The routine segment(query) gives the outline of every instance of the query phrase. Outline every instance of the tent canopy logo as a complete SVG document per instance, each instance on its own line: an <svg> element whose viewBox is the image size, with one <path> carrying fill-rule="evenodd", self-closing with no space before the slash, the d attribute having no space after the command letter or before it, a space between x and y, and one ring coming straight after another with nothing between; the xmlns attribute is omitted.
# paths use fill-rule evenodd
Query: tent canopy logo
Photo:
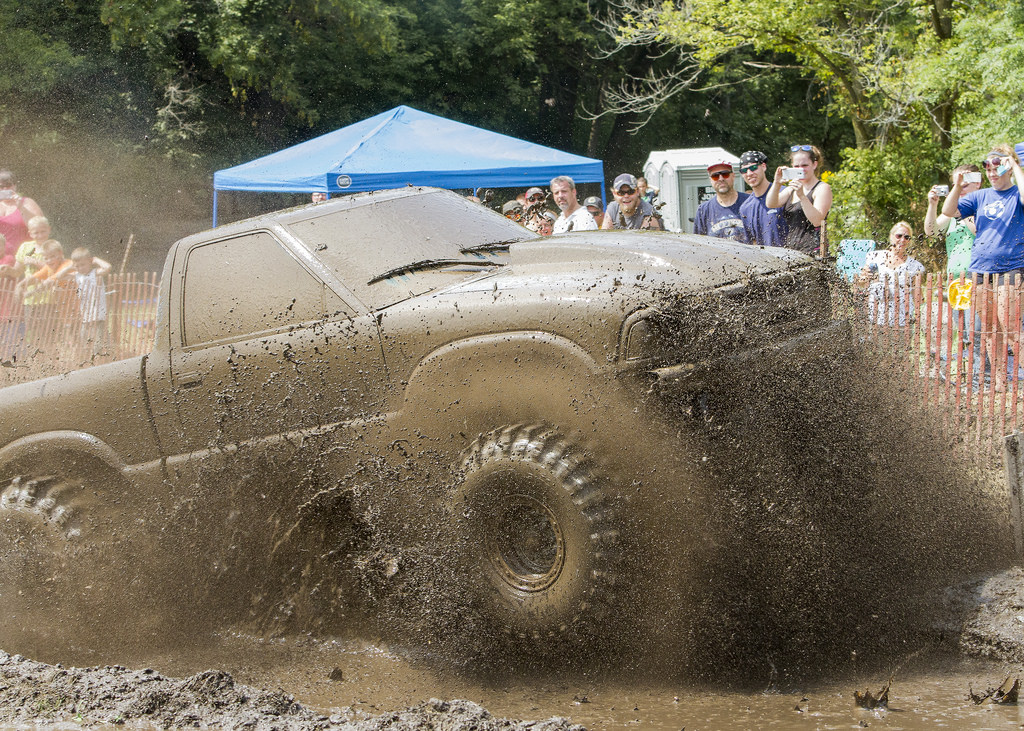
<svg viewBox="0 0 1024 731"><path fill-rule="evenodd" d="M336 180L336 184L338 188L343 189L350 187L352 184L352 180L350 176L346 175L339 175Z"/></svg>

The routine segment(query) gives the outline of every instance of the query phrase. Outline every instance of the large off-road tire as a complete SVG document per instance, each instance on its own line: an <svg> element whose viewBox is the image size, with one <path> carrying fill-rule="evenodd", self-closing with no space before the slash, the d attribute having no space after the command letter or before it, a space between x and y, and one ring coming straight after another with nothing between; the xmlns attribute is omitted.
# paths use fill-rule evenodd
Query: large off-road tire
<svg viewBox="0 0 1024 731"><path fill-rule="evenodd" d="M51 474L14 476L0 486L0 602L5 618L0 629L4 641L38 643L39 639L90 642L84 633L102 629L112 630L111 621L122 630L125 626L124 598L131 590L133 557L125 554L122 547L125 532L94 490L96 486L84 478Z"/></svg>
<svg viewBox="0 0 1024 731"><path fill-rule="evenodd" d="M469 583L470 603L482 619L486 633L505 637L504 644L529 655L550 657L568 652L588 653L600 643L603 623L616 602L617 575L621 562L621 526L610 478L585 451L548 425L520 426L505 427L480 436L462 455L462 478L455 489L455 524L463 547L462 564Z"/></svg>
<svg viewBox="0 0 1024 731"><path fill-rule="evenodd" d="M44 576L58 570L59 564L71 559L84 546L83 531L87 537L91 531L89 522L84 520L87 512L84 503L88 502L83 480L57 475L34 476L18 475L0 487L0 528L5 544L4 564L11 566L11 561L22 558L26 559L23 569L38 569ZM31 556L29 551L44 551L44 556Z"/></svg>

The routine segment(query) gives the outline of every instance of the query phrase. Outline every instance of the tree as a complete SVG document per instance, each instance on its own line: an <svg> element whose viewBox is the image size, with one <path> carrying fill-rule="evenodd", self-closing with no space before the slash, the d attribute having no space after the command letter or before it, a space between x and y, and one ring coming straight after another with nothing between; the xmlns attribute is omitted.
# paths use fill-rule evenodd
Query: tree
<svg viewBox="0 0 1024 731"><path fill-rule="evenodd" d="M727 57L747 48L762 57L782 54L828 89L836 110L850 119L859 148L875 143L894 120L892 112L902 96L906 60L923 25L920 12L911 3L888 0L748 0L741 3L724 3L719 0L687 0L679 5L653 4L645 0L621 0L618 9L618 42L648 44L652 38L678 47L687 65L713 70ZM775 63L755 58L747 60L751 77L773 67Z"/></svg>

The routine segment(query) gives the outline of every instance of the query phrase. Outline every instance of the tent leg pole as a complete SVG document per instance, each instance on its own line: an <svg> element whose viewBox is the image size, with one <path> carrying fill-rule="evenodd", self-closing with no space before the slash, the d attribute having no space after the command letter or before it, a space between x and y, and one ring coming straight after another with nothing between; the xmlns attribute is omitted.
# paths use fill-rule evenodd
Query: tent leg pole
<svg viewBox="0 0 1024 731"><path fill-rule="evenodd" d="M213 195L213 204L212 225L213 229L217 227L218 191L214 188Z"/></svg>

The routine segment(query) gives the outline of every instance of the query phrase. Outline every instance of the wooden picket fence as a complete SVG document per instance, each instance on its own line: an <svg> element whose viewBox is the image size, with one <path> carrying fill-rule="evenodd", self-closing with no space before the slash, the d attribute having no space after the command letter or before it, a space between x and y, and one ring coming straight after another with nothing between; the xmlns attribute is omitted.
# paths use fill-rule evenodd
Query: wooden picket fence
<svg viewBox="0 0 1024 731"><path fill-rule="evenodd" d="M1019 430L1024 422L1024 368L1017 362L1021 346L1021 283L1018 275L1007 275L1003 280L975 281L928 273L888 287L877 281L855 290L857 333L891 364L897 364L914 383L911 390L941 423L951 441L966 446L965 454L986 458L1002 454L1004 436Z"/></svg>
<svg viewBox="0 0 1024 731"><path fill-rule="evenodd" d="M90 365L114 361L149 352L154 342L160 276L155 272L108 275L101 283L107 305L106 325L86 332L73 281L49 291L48 302L32 307L24 307L24 298L15 291L16 280L0 278L0 381L0 385L63 372Z"/></svg>

